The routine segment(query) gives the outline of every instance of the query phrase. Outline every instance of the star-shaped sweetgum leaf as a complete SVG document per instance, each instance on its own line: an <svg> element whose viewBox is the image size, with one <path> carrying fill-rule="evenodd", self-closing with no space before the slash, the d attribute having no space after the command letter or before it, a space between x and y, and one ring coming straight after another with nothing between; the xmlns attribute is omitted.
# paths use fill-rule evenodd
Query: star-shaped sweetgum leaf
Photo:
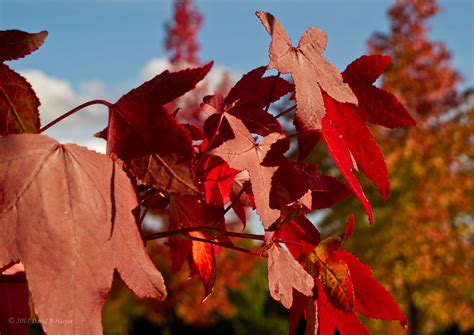
<svg viewBox="0 0 474 335"><path fill-rule="evenodd" d="M324 99L327 112L327 117L331 120L344 143L345 143L356 163L380 191L384 199L387 200L390 193L390 184L387 167L382 153L370 131L366 124L358 114L358 107L354 105L345 103L339 103L325 94ZM323 127L323 134L325 129Z"/></svg>
<svg viewBox="0 0 474 335"><path fill-rule="evenodd" d="M108 127L101 133L107 140L107 153L116 155L128 165L135 176L144 183L171 193L194 194L200 192L194 182L194 178L191 168L191 162L194 157L194 151L189 133L184 126L178 123L174 118L163 106L190 91L203 79L212 67L212 62L202 67L174 72L165 71L157 76L121 97L110 109Z"/></svg>
<svg viewBox="0 0 474 335"><path fill-rule="evenodd" d="M274 68L283 73L291 73L295 83L297 112L295 122L298 130L307 131L321 128L321 124L325 111L321 89L338 101L357 104L357 98L347 84L343 82L340 72L328 61L322 55L327 43L327 36L323 31L315 27L308 29L302 36L297 47L293 47L291 40L279 22L270 13L262 12L255 13L259 18L272 39L270 47L270 60L269 67Z"/></svg>
<svg viewBox="0 0 474 335"><path fill-rule="evenodd" d="M373 215L371 206L365 195L365 194L359 182L353 172L355 168L353 159L345 141L342 138L334 124L330 118L327 115L323 120L322 127L323 125L323 137L327 145L329 151L335 163L338 167L352 190L363 206L368 216L371 223L373 222Z"/></svg>
<svg viewBox="0 0 474 335"><path fill-rule="evenodd" d="M390 128L395 128L409 126L415 126L416 122L410 115L404 106L398 100L394 95L373 85L376 80L384 71L391 61L391 56L375 55L366 55L357 59L347 66L342 75L344 80L351 88L357 97L358 103L357 113L366 121Z"/></svg>
<svg viewBox="0 0 474 335"><path fill-rule="evenodd" d="M284 135L277 133L272 133L265 137L257 144L252 137L251 134L242 121L232 115L225 116L235 137L223 143L218 147L208 153L218 156L228 163L230 167L240 171L247 170L249 174L257 212L261 219L264 227L268 229L276 220L280 218L280 210L275 208L270 208L270 193L272 186L272 179L274 174L278 168L278 159L289 147L285 145L281 146L276 145L272 151L272 155L267 155L278 141L285 139Z"/></svg>
<svg viewBox="0 0 474 335"><path fill-rule="evenodd" d="M0 219L2 230L0 237L0 267L15 261L21 261L24 265L29 287L39 319L53 317L72 321L66 327L61 323L42 323L45 332L53 334L102 334L101 311L112 284L113 275L116 270L124 282L140 297L164 299L166 292L162 276L151 261L144 247L133 211L137 209L138 203L132 183L120 165L109 157L72 144L63 145L46 136L34 134L0 136Z"/></svg>
<svg viewBox="0 0 474 335"><path fill-rule="evenodd" d="M282 127L275 117L265 111L265 106L280 99L281 97L294 90L294 85L277 76L263 77L267 67L258 67L243 76L230 91L225 99L218 94L206 97L202 106L204 110L211 114L209 122L215 122L211 119L220 118L225 113L231 114L244 122L250 132L265 136L273 132L282 132Z"/></svg>

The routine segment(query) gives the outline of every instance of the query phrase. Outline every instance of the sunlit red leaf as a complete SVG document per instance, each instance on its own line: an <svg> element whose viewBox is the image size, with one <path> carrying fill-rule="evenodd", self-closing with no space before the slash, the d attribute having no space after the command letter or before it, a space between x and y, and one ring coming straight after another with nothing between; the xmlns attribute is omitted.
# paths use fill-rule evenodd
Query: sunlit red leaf
<svg viewBox="0 0 474 335"><path fill-rule="evenodd" d="M272 244L268 252L268 272L269 288L271 296L276 300L281 302L283 306L289 309L291 307L293 300L293 289L298 291L307 296L311 296L314 283L314 281L310 274L306 272L304 268L297 262L289 252L282 248Z"/></svg>
<svg viewBox="0 0 474 335"><path fill-rule="evenodd" d="M3 230L0 236L0 266L19 259L24 264L30 289L39 318L53 316L72 321L72 326L66 328L61 323L43 323L45 332L68 334L83 334L102 333L101 310L111 286L115 269L125 282L138 296L163 299L166 294L162 276L148 257L138 230L135 218L132 212L138 205L134 190L128 177L119 164L114 162L108 157L72 144L62 145L48 137L34 134L0 136L0 214Z"/></svg>
<svg viewBox="0 0 474 335"><path fill-rule="evenodd" d="M272 39L270 47L270 60L269 67L274 68L283 73L291 73L296 85L296 92L297 112L295 124L299 130L306 130L321 129L321 122L325 114L325 109L320 88L322 89L339 102L347 102L357 104L357 99L348 85L343 82L342 77L338 70L321 55L327 44L326 34L318 28L314 27L307 30L301 37L298 46L294 48L286 32L278 21L271 14L264 12L256 12L259 18Z"/></svg>
<svg viewBox="0 0 474 335"><path fill-rule="evenodd" d="M248 130L242 122L232 115L227 115L226 118L230 125L235 137L225 142L209 153L218 156L225 160L231 167L240 171L245 169L249 172L252 189L255 199L256 209L257 213L260 217L265 228L270 227L280 216L280 210L276 209L270 207L270 193L273 175L278 168L275 166L261 165L273 145L279 140L284 138L282 134L273 133L267 136L260 142L256 144Z"/></svg>
<svg viewBox="0 0 474 335"><path fill-rule="evenodd" d="M391 128L395 128L407 126L415 126L415 122L406 109L393 94L378 88L373 85L375 81L384 71L390 62L392 57L379 55L371 55L369 56L362 56L347 66L345 70L342 74L344 81L348 84L356 95L359 102L357 110L358 114L365 120L369 122Z"/></svg>
<svg viewBox="0 0 474 335"><path fill-rule="evenodd" d="M349 270L345 262L333 249L335 244L339 246L338 241L334 241L330 238L327 238L318 245L308 259L315 266L317 273L317 277L323 285L324 289L332 304L347 312L354 310L354 290Z"/></svg>
<svg viewBox="0 0 474 335"><path fill-rule="evenodd" d="M355 308L356 311L363 314L368 317L380 319L388 321L399 320L401 324L405 327L407 326L407 318L400 309L389 292L377 281L372 276L372 270L366 265L361 262L354 256L345 250L341 250L336 252L346 263L350 271L353 283L356 301Z"/></svg>
<svg viewBox="0 0 474 335"><path fill-rule="evenodd" d="M192 255L194 263L197 269L198 273L200 277L203 282L205 290L205 297L203 298L203 302L213 291L216 277L216 261L215 257L214 248L212 244L196 241L192 241ZM199 232L191 232L190 235L198 238L205 239L205 235Z"/></svg>
<svg viewBox="0 0 474 335"><path fill-rule="evenodd" d="M371 223L373 221L373 215L371 207L358 180L353 173L354 165L348 148L330 119L326 116L323 120L323 135L330 153L336 164L349 184L349 185L365 209Z"/></svg>
<svg viewBox="0 0 474 335"><path fill-rule="evenodd" d="M357 164L374 183L383 195L384 199L388 199L390 192L390 185L387 167L382 153L366 124L358 115L356 106L349 104L342 104L327 96L323 96L326 107L327 115L331 120L354 158Z"/></svg>

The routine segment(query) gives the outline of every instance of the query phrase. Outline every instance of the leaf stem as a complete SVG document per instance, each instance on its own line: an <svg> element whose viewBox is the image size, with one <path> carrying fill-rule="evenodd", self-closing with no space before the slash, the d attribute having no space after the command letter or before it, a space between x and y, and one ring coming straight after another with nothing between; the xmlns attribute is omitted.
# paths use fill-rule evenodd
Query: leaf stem
<svg viewBox="0 0 474 335"><path fill-rule="evenodd" d="M164 238L178 235L182 235L193 232L207 232L216 235L247 239L257 240L264 241L266 236L256 234L221 231L215 228L207 226L198 226L196 227L191 227L183 228L172 230L165 231L151 234L144 237L145 241ZM296 243L279 240L275 240L275 242L287 244L300 245ZM187 234L186 237L190 237Z"/></svg>
<svg viewBox="0 0 474 335"><path fill-rule="evenodd" d="M103 100L91 100L80 105L62 115L44 126L40 129L40 134L61 121L66 118L82 109L92 105L99 104L101 104L111 108L115 105L107 101Z"/></svg>
<svg viewBox="0 0 474 335"><path fill-rule="evenodd" d="M296 108L296 105L294 105L290 107L282 112L281 112L274 117L277 118L278 118L291 112Z"/></svg>
<svg viewBox="0 0 474 335"><path fill-rule="evenodd" d="M243 186L239 192L233 199L231 203L224 209L223 216L233 207L243 193L249 188L250 184L247 184Z"/></svg>
<svg viewBox="0 0 474 335"><path fill-rule="evenodd" d="M250 250L233 245L228 244L219 242L217 241L208 240L192 236L187 236L189 239L200 242L207 243L211 244L230 249L238 251L252 255L262 257L267 257L263 253L259 253L252 250Z"/></svg>

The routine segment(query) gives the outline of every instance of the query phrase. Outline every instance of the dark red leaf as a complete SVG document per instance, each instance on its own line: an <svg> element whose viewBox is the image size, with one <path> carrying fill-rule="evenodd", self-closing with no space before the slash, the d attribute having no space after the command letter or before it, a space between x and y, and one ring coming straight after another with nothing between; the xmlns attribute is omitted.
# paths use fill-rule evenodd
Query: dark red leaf
<svg viewBox="0 0 474 335"><path fill-rule="evenodd" d="M416 124L415 120L411 117L406 109L393 94L387 92L372 85L375 81L383 72L392 59L388 56L374 55L360 57L350 64L342 74L345 82L348 83L355 94L359 102L357 111L364 120L369 122L391 128L395 128L407 126L413 126Z"/></svg>
<svg viewBox="0 0 474 335"><path fill-rule="evenodd" d="M296 260L304 261L312 251L316 248L320 241L320 233L312 223L303 215L301 215L286 223L278 229L277 236L281 241L289 242L286 246Z"/></svg>
<svg viewBox="0 0 474 335"><path fill-rule="evenodd" d="M183 70L178 72L165 71L122 97L118 101L110 110L107 132L107 153L113 153L130 165L133 173L145 183L169 192L177 192L185 194L192 194L198 191L193 181L194 177L191 170L191 161L194 156L194 151L189 133L163 106L165 104L181 96L193 88L210 70L212 63L199 68Z"/></svg>
<svg viewBox="0 0 474 335"><path fill-rule="evenodd" d="M306 178L306 183L309 189L312 193L312 209L320 209L329 208L338 203L346 199L352 193L345 183L334 177L316 172L315 167L310 165L300 164L298 168L303 172Z"/></svg>
<svg viewBox="0 0 474 335"><path fill-rule="evenodd" d="M311 131L309 132L304 132L300 134L299 133L297 138L298 142L298 161L302 161L306 159L312 152L316 145L319 141L320 140L322 135L320 131Z"/></svg>
<svg viewBox="0 0 474 335"><path fill-rule="evenodd" d="M244 122L248 129L253 133L265 136L272 132L282 132L282 127L276 118L265 111L265 106L269 103L279 100L284 95L293 90L294 86L282 78L275 76L262 78L267 67L259 67L244 75L240 81L233 87L225 99L219 94L204 99L203 109L210 114L216 114L228 113L235 116Z"/></svg>
<svg viewBox="0 0 474 335"><path fill-rule="evenodd" d="M40 102L27 80L4 64L0 64L0 135L29 132L27 133L39 133L40 123L38 109Z"/></svg>
<svg viewBox="0 0 474 335"><path fill-rule="evenodd" d="M48 35L48 32L44 31L37 33L28 33L23 31L17 30L6 30L4 31L0 31L0 44L2 47L0 51L0 62L13 60L18 59L24 57L29 54L36 50L41 46Z"/></svg>
<svg viewBox="0 0 474 335"><path fill-rule="evenodd" d="M28 335L29 331L29 323L22 320L30 320L29 295L29 291L23 266L21 263L17 263L2 272L0 271L0 301L2 302L0 305L0 334L10 335Z"/></svg>

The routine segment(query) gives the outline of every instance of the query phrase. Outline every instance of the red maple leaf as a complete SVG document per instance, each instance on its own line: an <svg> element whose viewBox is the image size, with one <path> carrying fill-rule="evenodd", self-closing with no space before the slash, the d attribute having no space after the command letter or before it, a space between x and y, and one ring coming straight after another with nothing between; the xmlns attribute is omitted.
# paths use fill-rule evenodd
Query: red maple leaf
<svg viewBox="0 0 474 335"><path fill-rule="evenodd" d="M409 126L414 126L416 123L405 108L394 95L373 85L375 81L384 71L391 61L391 57L379 55L367 55L359 58L349 64L342 74L344 80L351 88L357 97L359 102L357 112L365 121L391 128L395 128Z"/></svg>
<svg viewBox="0 0 474 335"><path fill-rule="evenodd" d="M272 160L266 157L272 146L279 140L284 139L284 136L278 133L272 133L265 137L257 145L242 121L231 115L227 115L226 118L234 134L234 138L227 141L211 151L209 153L220 157L229 164L229 166L240 171L245 170L249 172L252 189L255 199L256 210L261 219L264 226L267 230L280 216L280 209L270 208L270 193L273 175L279 167L273 165ZM269 162L263 165L264 159ZM279 153L281 154L285 151Z"/></svg>
<svg viewBox="0 0 474 335"><path fill-rule="evenodd" d="M314 281L310 274L300 265L288 251L276 245L272 245L268 252L268 270L269 290L271 295L275 300L279 301L287 308L291 307L293 299L293 289L298 291L307 296L311 296L314 283Z"/></svg>
<svg viewBox="0 0 474 335"><path fill-rule="evenodd" d="M387 200L390 193L390 185L387 167L382 153L371 133L368 127L358 114L357 106L350 104L344 104L336 102L335 100L325 95L324 100L327 112L327 117L330 118L341 138L345 143L356 163L373 182L379 189L384 199Z"/></svg>
<svg viewBox="0 0 474 335"><path fill-rule="evenodd" d="M327 44L326 34L318 28L314 27L307 30L302 36L297 47L293 47L291 41L282 26L271 14L264 12L257 12L256 14L272 38L270 49L270 62L269 67L274 68L283 73L290 73L295 81L296 91L297 112L295 120L295 124L299 130L306 130L321 129L321 123L325 113L325 109L320 88L339 102L347 102L357 104L357 99L348 85L344 83L341 75L335 67L321 55Z"/></svg>
<svg viewBox="0 0 474 335"><path fill-rule="evenodd" d="M222 206L230 201L230 197L232 192L232 185L235 177L239 171L231 168L229 166L226 162L219 158L214 156L207 156L202 166L202 170L197 173L204 186L204 195L206 203L213 205Z"/></svg>
<svg viewBox="0 0 474 335"><path fill-rule="evenodd" d="M40 319L55 315L72 322L71 333L102 333L101 310L111 286L114 272L118 271L122 279L138 296L164 299L166 292L162 277L146 253L133 212L138 204L132 184L120 165L108 157L72 144L62 145L46 136L34 134L0 136L0 214L3 230L0 236L0 266L19 260L24 264L32 297ZM64 333L64 325L52 322L43 324L44 331L54 333Z"/></svg>
<svg viewBox="0 0 474 335"><path fill-rule="evenodd" d="M173 271L178 271L186 260L190 261L191 268L195 265L198 273L204 285L205 291L205 300L212 292L216 276L215 257L215 252L212 245L203 242L180 237L170 237L169 242L170 247ZM216 229L225 230L224 223L224 212L222 208L209 205L196 196L186 196L174 195L171 197L170 210L170 229L177 229L195 227L208 227L211 229ZM213 234L204 232L190 232L183 235L194 237L200 239L207 238L212 240L217 238ZM218 237L225 242L229 242L225 236Z"/></svg>
<svg viewBox="0 0 474 335"><path fill-rule="evenodd" d="M0 64L0 135L4 135L18 133L38 133L40 128L40 122L38 110L40 102L31 86L24 77L12 70L6 64Z"/></svg>
<svg viewBox="0 0 474 335"><path fill-rule="evenodd" d="M48 31L44 31L37 33L28 33L23 31L17 30L6 30L4 31L0 31L0 45L2 45L2 49L0 51L0 62L13 60L17 59L22 58L36 50L41 46L48 35Z"/></svg>
<svg viewBox="0 0 474 335"><path fill-rule="evenodd" d="M206 66L174 72L165 71L144 84L121 97L110 109L108 127L103 133L107 140L107 154L115 154L129 165L134 175L147 184L171 192L179 192L185 194L191 194L199 192L194 182L194 177L191 170L191 161L194 156L194 151L189 133L163 106L167 103L181 96L193 88L208 73L212 66L212 62Z"/></svg>
<svg viewBox="0 0 474 335"><path fill-rule="evenodd" d="M323 128L323 135L330 153L336 164L347 181L350 187L362 204L366 211L370 222L373 222L373 216L371 207L369 201L368 201L360 184L353 173L353 169L355 168L350 152L347 145L341 137L337 129L329 117L327 115L323 120L322 124Z"/></svg>

